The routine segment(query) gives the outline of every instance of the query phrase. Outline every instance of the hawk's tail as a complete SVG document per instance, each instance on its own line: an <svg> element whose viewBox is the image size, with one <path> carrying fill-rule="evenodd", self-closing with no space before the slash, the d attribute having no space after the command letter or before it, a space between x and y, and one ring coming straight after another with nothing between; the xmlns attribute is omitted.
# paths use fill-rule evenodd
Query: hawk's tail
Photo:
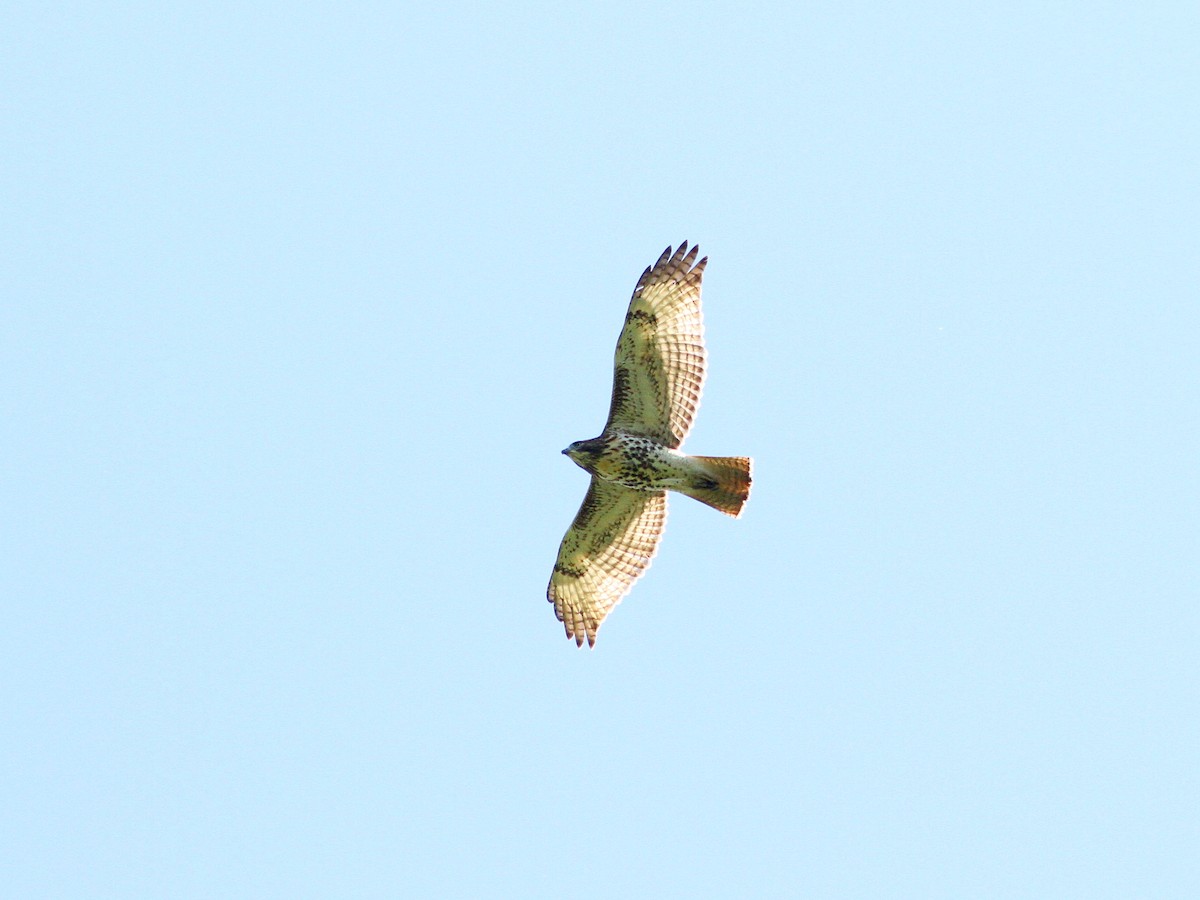
<svg viewBox="0 0 1200 900"><path fill-rule="evenodd" d="M681 488L681 492L730 516L738 517L749 496L752 482L751 473L752 459L741 457L716 457L690 456L690 460L694 463L693 483L685 488Z"/></svg>

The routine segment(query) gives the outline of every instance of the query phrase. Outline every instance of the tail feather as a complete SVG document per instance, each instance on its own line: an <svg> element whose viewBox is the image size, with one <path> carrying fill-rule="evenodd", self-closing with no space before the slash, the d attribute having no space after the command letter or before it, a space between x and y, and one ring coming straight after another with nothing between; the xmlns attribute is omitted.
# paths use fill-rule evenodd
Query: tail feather
<svg viewBox="0 0 1200 900"><path fill-rule="evenodd" d="M738 517L749 496L752 482L751 471L752 459L743 457L716 457L690 456L690 460L694 463L695 475L694 483L680 490L685 494L730 516Z"/></svg>

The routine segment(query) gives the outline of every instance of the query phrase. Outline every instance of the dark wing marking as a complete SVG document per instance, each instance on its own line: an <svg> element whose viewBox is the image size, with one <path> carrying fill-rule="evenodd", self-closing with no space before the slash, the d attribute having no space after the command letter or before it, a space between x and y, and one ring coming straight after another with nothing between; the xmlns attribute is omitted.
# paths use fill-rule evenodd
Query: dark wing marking
<svg viewBox="0 0 1200 900"><path fill-rule="evenodd" d="M666 521L666 493L634 490L593 476L583 503L562 541L547 592L547 599L554 604L557 617L563 622L566 634L581 647L585 638L593 646L601 623L648 567L657 549Z"/></svg>
<svg viewBox="0 0 1200 900"><path fill-rule="evenodd" d="M615 429L653 437L672 449L680 445L690 429L700 399L706 366L701 309L701 281L708 257L696 261L698 246L688 251L686 241L673 253L669 246L654 265L646 269L635 288L616 349L613 392L606 431Z"/></svg>

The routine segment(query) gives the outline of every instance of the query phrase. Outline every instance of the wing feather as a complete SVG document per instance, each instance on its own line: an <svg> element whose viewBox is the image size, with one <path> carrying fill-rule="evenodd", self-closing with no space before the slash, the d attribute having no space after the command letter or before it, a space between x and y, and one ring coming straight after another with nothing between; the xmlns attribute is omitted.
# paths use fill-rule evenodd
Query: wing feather
<svg viewBox="0 0 1200 900"><path fill-rule="evenodd" d="M598 629L605 618L649 566L656 552L666 522L666 493L634 490L593 476L583 503L562 541L547 592L547 599L554 604L557 617L563 623L567 635L581 647L586 636L589 645L594 645Z"/></svg>
<svg viewBox="0 0 1200 900"><path fill-rule="evenodd" d="M673 449L680 445L690 430L702 391L706 368L701 307L701 284L708 257L696 261L699 249L684 242L673 252L668 246L654 266L645 269L635 289L616 348L612 399L606 430L620 430L652 437Z"/></svg>

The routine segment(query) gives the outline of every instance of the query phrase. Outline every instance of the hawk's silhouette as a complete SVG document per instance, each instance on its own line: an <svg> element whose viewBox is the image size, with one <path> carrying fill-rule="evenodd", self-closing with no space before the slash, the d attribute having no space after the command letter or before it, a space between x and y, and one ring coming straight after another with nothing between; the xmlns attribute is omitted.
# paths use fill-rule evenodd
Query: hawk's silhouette
<svg viewBox="0 0 1200 900"><path fill-rule="evenodd" d="M547 593L569 637L594 645L602 621L647 568L656 551L666 519L666 490L676 490L737 518L752 486L750 458L688 456L678 450L690 429L700 398L706 365L700 297L707 256L697 263L698 248L682 243L674 253L669 246L654 265L644 271L635 289L616 348L613 392L608 420L600 437L571 444L563 452L593 476L582 505L561 544Z"/></svg>

